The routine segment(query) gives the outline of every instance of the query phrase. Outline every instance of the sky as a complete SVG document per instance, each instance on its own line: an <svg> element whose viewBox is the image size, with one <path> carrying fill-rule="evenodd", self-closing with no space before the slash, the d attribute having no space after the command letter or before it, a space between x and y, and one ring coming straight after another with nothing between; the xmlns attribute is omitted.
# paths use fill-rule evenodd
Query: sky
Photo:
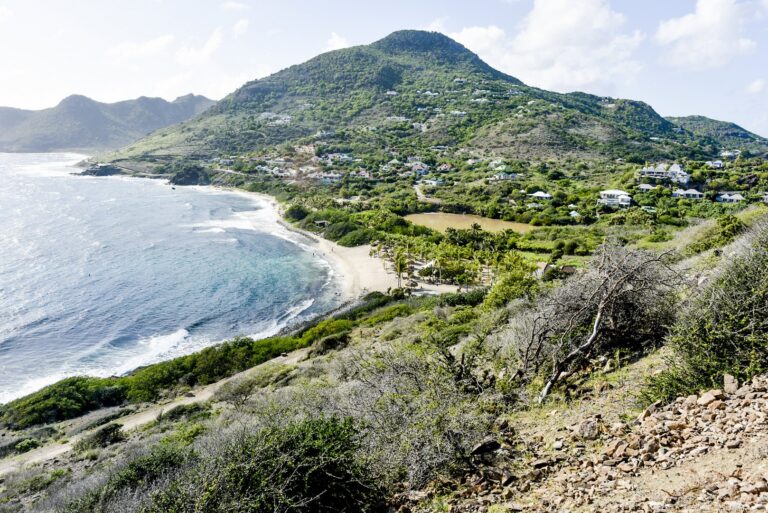
<svg viewBox="0 0 768 513"><path fill-rule="evenodd" d="M561 92L583 91L595 94L643 100L664 116L698 114L730 121L768 137L768 0L416 0L360 1L322 0L67 0L0 0L0 105L34 109L51 107L70 94L83 94L100 101L110 102L143 96L158 96L170 99L192 92L219 99L250 80L263 77L326 51L372 42L394 31L407 28L439 31L456 39L493 66L534 86Z"/></svg>

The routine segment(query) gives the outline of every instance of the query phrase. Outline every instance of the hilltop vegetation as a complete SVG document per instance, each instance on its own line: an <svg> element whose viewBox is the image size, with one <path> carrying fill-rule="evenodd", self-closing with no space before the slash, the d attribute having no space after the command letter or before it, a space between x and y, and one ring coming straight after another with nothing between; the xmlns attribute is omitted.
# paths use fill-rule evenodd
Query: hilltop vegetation
<svg viewBox="0 0 768 513"><path fill-rule="evenodd" d="M642 102L601 97L582 93L558 94L526 86L519 80L491 68L463 46L441 34L415 31L400 31L370 45L329 52L265 78L249 82L197 118L163 130L112 155L111 159L152 159L178 155L231 154L256 151L286 143L320 142L358 153L373 154L397 147L418 151L434 146L448 146L455 149L478 150L508 158L541 159L571 157L596 158L702 157L715 154L724 143L713 137L703 138L664 119Z"/></svg>
<svg viewBox="0 0 768 513"><path fill-rule="evenodd" d="M668 120L676 125L681 127L700 137L705 137L717 142L725 148L732 148L748 150L764 154L768 140L745 129L733 123L715 120L702 116L688 116L686 117L669 117Z"/></svg>

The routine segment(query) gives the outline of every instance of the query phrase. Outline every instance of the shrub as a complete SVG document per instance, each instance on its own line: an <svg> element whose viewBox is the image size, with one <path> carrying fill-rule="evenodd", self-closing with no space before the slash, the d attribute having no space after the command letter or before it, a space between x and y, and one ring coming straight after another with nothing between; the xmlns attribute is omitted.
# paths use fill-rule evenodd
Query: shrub
<svg viewBox="0 0 768 513"><path fill-rule="evenodd" d="M535 267L527 262L517 253L511 253L507 258L502 268L502 272L500 277L490 290L484 301L483 306L486 308L498 308L503 306L512 300L524 297L532 298L538 288L538 283L534 275Z"/></svg>
<svg viewBox="0 0 768 513"><path fill-rule="evenodd" d="M115 386L115 380L96 378L82 377L71 377L48 386L37 392L10 402L2 407L2 422L12 428L17 429L69 419L91 410L102 407L118 405L124 401L125 397L124 391L119 387Z"/></svg>
<svg viewBox="0 0 768 513"><path fill-rule="evenodd" d="M744 380L768 370L768 250L768 224L763 223L757 226L744 237L732 255L723 259L723 267L719 274L701 291L694 296L673 329L668 341L674 353L669 370L651 379L645 394L647 400L670 400L677 396L721 385L723 374L727 373Z"/></svg>
<svg viewBox="0 0 768 513"><path fill-rule="evenodd" d="M587 272L570 279L551 293L540 297L537 306L518 320L512 332L512 344L520 367L517 374L529 382L539 377L545 381L538 400L543 401L562 377L571 375L583 369L590 359L621 349L638 350L649 344L658 344L666 333L667 326L673 321L675 287L679 282L679 275L669 267L669 256L634 250L611 244L607 244L599 248Z"/></svg>
<svg viewBox="0 0 768 513"><path fill-rule="evenodd" d="M350 420L326 419L322 418L291 423L283 427L262 429L254 433L231 436L206 455L205 462L180 473L174 480L152 495L150 504L140 510L146 513L156 513L172 511L202 511L217 513L270 511L275 512L363 512L375 510L383 498L381 489L358 456L359 443L357 429Z"/></svg>
<svg viewBox="0 0 768 513"><path fill-rule="evenodd" d="M65 513L82 513L110 511L109 503L117 497L123 495L135 495L130 493L145 489L155 481L194 460L194 455L184 448L171 444L160 444L152 447L147 453L135 457L121 464L110 474L103 478L101 483L82 492L79 497L72 499L66 494L67 503L65 507L56 509ZM136 498L130 497L135 506L124 510L126 511L140 511L135 507Z"/></svg>
<svg viewBox="0 0 768 513"><path fill-rule="evenodd" d="M305 207L301 205L297 204L293 204L285 210L284 215L287 219L297 221L301 221L309 215L309 210Z"/></svg>
<svg viewBox="0 0 768 513"><path fill-rule="evenodd" d="M693 255L715 248L724 246L735 240L736 237L744 231L745 227L744 224L738 217L728 214L718 218L716 226L712 229L707 231L702 238L686 247L684 251L685 255Z"/></svg>
<svg viewBox="0 0 768 513"><path fill-rule="evenodd" d="M124 440L125 438L120 425L116 424L107 424L107 425L88 435L76 443L74 449L79 452L82 452L86 450L106 447Z"/></svg>
<svg viewBox="0 0 768 513"><path fill-rule="evenodd" d="M347 247L355 247L370 243L374 239L378 238L378 233L377 231L365 228L360 228L346 234L337 241L339 245Z"/></svg>
<svg viewBox="0 0 768 513"><path fill-rule="evenodd" d="M23 453L37 448L41 445L39 441L34 439L29 438L23 440L19 442L15 445L15 451L19 453Z"/></svg>

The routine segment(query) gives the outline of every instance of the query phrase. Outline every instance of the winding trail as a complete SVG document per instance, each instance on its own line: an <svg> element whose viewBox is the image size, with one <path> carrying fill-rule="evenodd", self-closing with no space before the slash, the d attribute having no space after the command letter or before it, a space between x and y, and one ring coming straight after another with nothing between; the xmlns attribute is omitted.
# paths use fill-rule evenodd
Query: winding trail
<svg viewBox="0 0 768 513"><path fill-rule="evenodd" d="M298 364L307 358L309 348L297 350L284 356L280 356L232 376L208 385L194 389L188 394L160 404L154 404L142 410L117 419L113 423L121 425L123 430L127 432L140 428L156 420L160 414L178 406L210 401L221 387L228 382L245 377L266 365L277 363L288 365ZM51 442L41 447L17 456L0 459L0 477L21 470L26 467L50 461L71 451L76 443L81 439L98 429L98 427L68 438L65 443Z"/></svg>

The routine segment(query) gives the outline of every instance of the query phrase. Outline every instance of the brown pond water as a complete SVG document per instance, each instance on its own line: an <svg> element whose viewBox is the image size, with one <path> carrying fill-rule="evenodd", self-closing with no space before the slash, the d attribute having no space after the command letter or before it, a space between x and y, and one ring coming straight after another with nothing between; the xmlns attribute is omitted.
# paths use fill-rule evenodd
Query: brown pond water
<svg viewBox="0 0 768 513"><path fill-rule="evenodd" d="M438 231L444 231L448 228L461 229L470 229L473 223L479 224L483 230L491 232L500 232L507 229L510 229L520 233L525 233L534 229L535 227L528 224L492 219L474 215L464 214L440 213L423 213L419 214L411 214L404 218L415 224L428 227Z"/></svg>

